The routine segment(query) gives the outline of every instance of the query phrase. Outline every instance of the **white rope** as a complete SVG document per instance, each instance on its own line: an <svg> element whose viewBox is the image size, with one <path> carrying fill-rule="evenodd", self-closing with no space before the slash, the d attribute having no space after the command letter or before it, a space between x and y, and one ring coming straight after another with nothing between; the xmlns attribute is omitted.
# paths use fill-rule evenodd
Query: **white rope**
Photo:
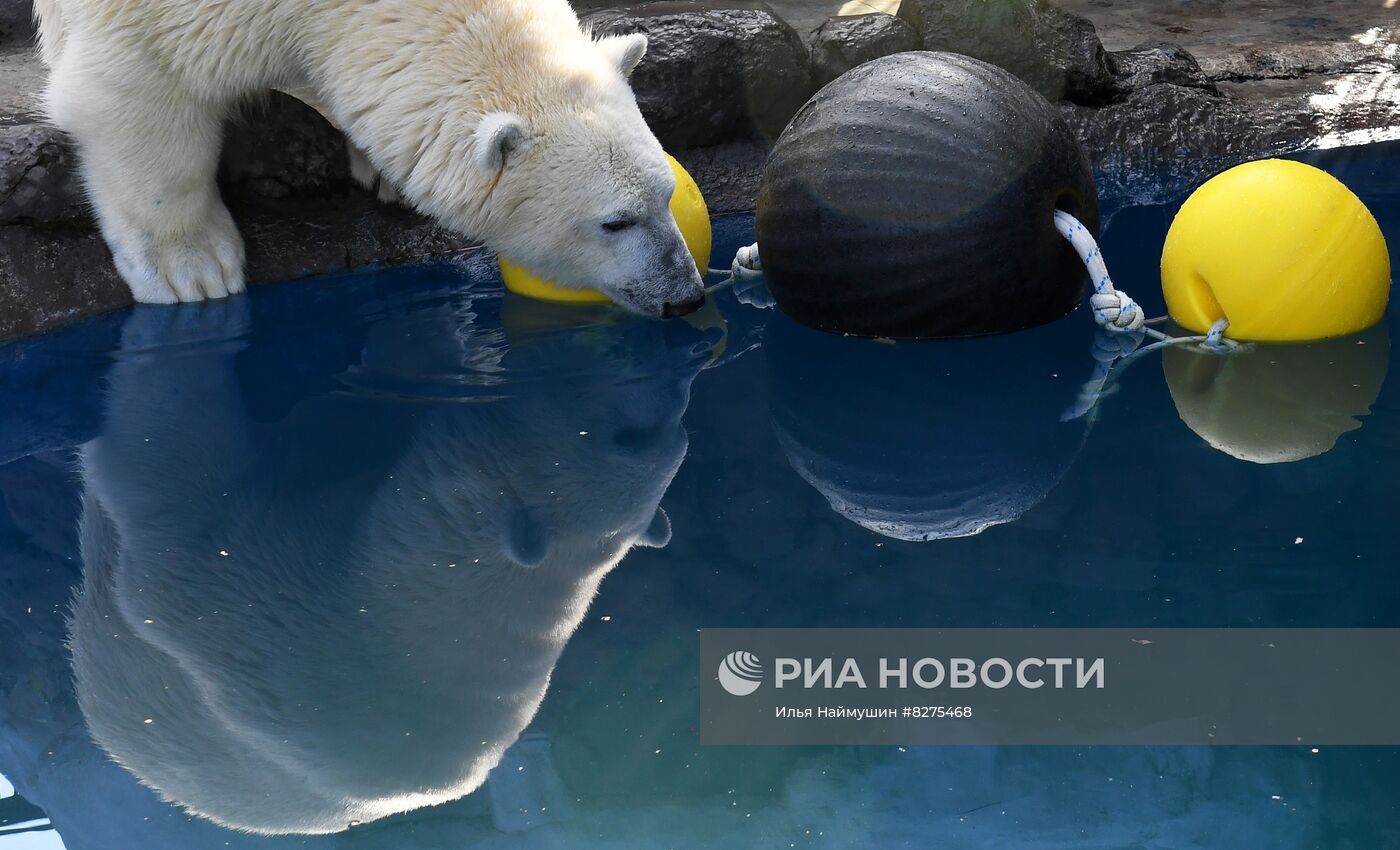
<svg viewBox="0 0 1400 850"><path fill-rule="evenodd" d="M710 268L706 271L710 275L724 275L723 279L706 287L706 292L712 295L721 290L732 286L739 302L744 304L762 309L774 308L775 303L766 285L759 256L758 243L739 248L729 270Z"/></svg>
<svg viewBox="0 0 1400 850"><path fill-rule="evenodd" d="M1097 244L1088 230L1078 219L1066 212L1057 209L1054 213L1054 224L1059 233L1069 241L1084 263L1090 275L1095 290L1090 300L1096 322L1107 330L1114 332L1129 333L1140 330L1144 327L1146 316L1140 307L1126 294L1115 289Z"/></svg>
<svg viewBox="0 0 1400 850"><path fill-rule="evenodd" d="M1092 354L1096 362L1089 380L1084 383L1074 403L1061 417L1066 421L1080 418L1092 412L1100 400L1112 391L1112 378L1132 362L1150 352L1172 345L1185 345L1216 354L1232 354L1245 347L1224 335L1230 325L1226 318L1218 319L1204 335L1171 336L1150 326L1168 321L1168 317L1146 319L1142 309L1129 296L1114 288L1096 242L1083 224L1070 214L1056 209L1054 216L1055 228L1067 239L1079 255L1090 275L1095 290L1090 299L1093 316L1104 332L1096 338ZM1151 337L1156 341L1143 347L1144 337Z"/></svg>
<svg viewBox="0 0 1400 850"><path fill-rule="evenodd" d="M1239 347L1239 343L1224 336L1229 326L1228 318L1221 318L1203 335L1174 337L1148 326L1166 321L1166 317L1148 320L1140 306L1129 296L1114 287L1098 246L1091 233L1077 218L1067 212L1056 209L1053 214L1055 228L1069 242L1081 259L1089 272L1094 289L1089 301L1095 321L1107 331L1114 333L1141 333L1159 341L1143 351L1152 350L1162 345L1193 344L1216 353L1231 353Z"/></svg>
<svg viewBox="0 0 1400 850"><path fill-rule="evenodd" d="M713 275L725 275L724 279L706 288L706 291L711 293L737 282L758 280L764 276L759 256L758 243L740 247L729 269L708 268L707 273Z"/></svg>
<svg viewBox="0 0 1400 850"><path fill-rule="evenodd" d="M731 267L731 274L737 279L754 279L763 276L758 244L754 243L740 249L737 253Z"/></svg>

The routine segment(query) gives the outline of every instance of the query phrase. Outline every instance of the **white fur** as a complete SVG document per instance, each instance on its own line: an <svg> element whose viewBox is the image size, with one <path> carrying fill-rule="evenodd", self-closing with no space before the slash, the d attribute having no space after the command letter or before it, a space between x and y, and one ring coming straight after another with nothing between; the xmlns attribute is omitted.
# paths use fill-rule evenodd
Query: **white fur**
<svg viewBox="0 0 1400 850"><path fill-rule="evenodd" d="M118 268L138 300L161 302L218 297L243 289L241 240L214 186L222 122L241 102L271 87L306 87L389 185L411 205L563 285L596 288L636 311L656 315L700 296L700 281L666 205L675 182L659 145L643 121L626 79L646 49L641 35L593 41L563 0L37 0L42 54L52 69L45 102L53 120L73 135L81 149L85 182ZM638 226L625 234L607 233L600 225L620 213L637 220ZM482 140L525 142L514 150L482 150ZM497 135L506 125L482 122L492 116L514 115L509 138ZM362 181L370 171L362 161L355 167Z"/></svg>

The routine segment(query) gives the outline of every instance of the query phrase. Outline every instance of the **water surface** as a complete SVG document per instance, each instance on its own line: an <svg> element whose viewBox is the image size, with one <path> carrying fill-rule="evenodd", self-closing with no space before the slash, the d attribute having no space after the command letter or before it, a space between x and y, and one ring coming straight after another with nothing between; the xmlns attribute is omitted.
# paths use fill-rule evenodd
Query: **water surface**
<svg viewBox="0 0 1400 850"><path fill-rule="evenodd" d="M1367 335L1319 346L1265 349L1230 362L1178 351L1137 361L1090 414L1063 422L1093 370L1093 324L1083 311L1036 331L966 342L894 345L816 334L727 291L689 321L652 322L504 297L488 259L258 288L248 296L196 307L135 309L0 349L0 829L0 849L291 848L1375 848L1400 846L1400 755L1392 748L1227 747L701 748L696 737L697 629L726 626L1398 626L1400 391L1392 379L1394 314ZM1155 266L1174 205L1111 210L1103 245L1118 285L1160 313ZM1400 151L1336 151L1315 159L1356 188L1400 246ZM720 221L717 257L752 239L751 218Z"/></svg>

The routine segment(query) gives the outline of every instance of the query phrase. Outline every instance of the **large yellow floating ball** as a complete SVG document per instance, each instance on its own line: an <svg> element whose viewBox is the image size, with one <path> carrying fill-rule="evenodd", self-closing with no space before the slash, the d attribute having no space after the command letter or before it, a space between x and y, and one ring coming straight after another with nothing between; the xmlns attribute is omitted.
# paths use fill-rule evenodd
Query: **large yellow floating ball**
<svg viewBox="0 0 1400 850"><path fill-rule="evenodd" d="M1228 337L1244 341L1279 342L1317 340L1357 333L1380 320L1387 304L1390 284L1390 262L1384 238L1371 212L1344 184L1317 168L1293 161L1263 160L1240 165L1210 179L1190 196L1175 218L1166 239L1161 266L1164 295L1172 320L1188 329L1202 334L1221 318L1229 320Z"/></svg>
<svg viewBox="0 0 1400 850"><path fill-rule="evenodd" d="M668 154L667 158L675 175L676 186L668 206L703 277L710 258L712 237L711 224L706 204L698 185L680 163ZM602 293L591 289L564 288L543 280L501 256L498 260L505 285L509 291L537 299L566 303L597 304L610 303L610 299Z"/></svg>

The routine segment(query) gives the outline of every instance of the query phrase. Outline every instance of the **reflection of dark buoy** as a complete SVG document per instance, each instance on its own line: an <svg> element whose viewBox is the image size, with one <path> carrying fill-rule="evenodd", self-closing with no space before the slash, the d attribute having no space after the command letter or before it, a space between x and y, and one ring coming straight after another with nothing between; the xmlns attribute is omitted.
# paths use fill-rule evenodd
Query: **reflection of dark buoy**
<svg viewBox="0 0 1400 850"><path fill-rule="evenodd" d="M1016 519L1043 500L1072 463L1085 437L1084 423L1061 423L1058 418L1075 391L1072 380L1051 378L1053 372L1068 376L1082 358L1081 345L1055 345L1045 330L1015 337L941 344L888 345L815 333L778 317L770 322L764 348L776 433L795 470L826 497L834 510L864 527L893 539L920 541L968 536Z"/></svg>
<svg viewBox="0 0 1400 850"><path fill-rule="evenodd" d="M1332 448L1341 435L1358 428L1378 396L1388 369L1389 336L1384 324L1356 336L1308 344L1261 346L1225 357L1170 346L1163 354L1163 370L1181 421L1213 447L1236 458L1262 464L1290 462L1324 454Z"/></svg>
<svg viewBox="0 0 1400 850"><path fill-rule="evenodd" d="M765 274L780 309L799 322L832 332L901 338L957 337L1012 331L1044 323L1073 310L1083 293L1084 269L1074 252L1055 230L1051 214L1058 205L1097 232L1097 198L1092 175L1084 152L1055 108L1018 79L997 67L956 54L911 51L860 65L820 91L804 106L780 138L766 168L757 205L757 229Z"/></svg>

